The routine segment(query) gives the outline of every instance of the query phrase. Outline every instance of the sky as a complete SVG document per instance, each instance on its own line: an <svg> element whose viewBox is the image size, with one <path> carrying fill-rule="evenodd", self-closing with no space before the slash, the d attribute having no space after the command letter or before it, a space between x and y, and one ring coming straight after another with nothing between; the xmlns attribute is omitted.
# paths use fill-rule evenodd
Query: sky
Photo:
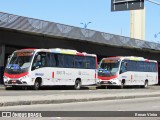
<svg viewBox="0 0 160 120"><path fill-rule="evenodd" d="M0 0L0 12L3 12L22 16L44 20L52 22L64 24L83 28L86 23L91 22L87 27L89 29L103 32L108 33L125 36L128 37L130 36L130 11L111 12L111 0ZM146 35L145 37L147 41L156 42L160 42L160 35L159 33L156 39L154 35L160 32L160 6L154 4L149 2L145 1L146 15ZM159 2L160 2L160 0L153 0ZM82 23L84 24L79 24Z"/></svg>

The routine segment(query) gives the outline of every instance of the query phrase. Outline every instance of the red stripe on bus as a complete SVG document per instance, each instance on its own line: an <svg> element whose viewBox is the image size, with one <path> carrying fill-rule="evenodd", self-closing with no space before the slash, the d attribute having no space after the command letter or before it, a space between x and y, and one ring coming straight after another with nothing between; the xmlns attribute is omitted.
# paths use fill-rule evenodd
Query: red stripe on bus
<svg viewBox="0 0 160 120"><path fill-rule="evenodd" d="M158 77L156 75L156 80L158 80Z"/></svg>
<svg viewBox="0 0 160 120"><path fill-rule="evenodd" d="M52 78L54 78L54 72L52 72Z"/></svg>
<svg viewBox="0 0 160 120"><path fill-rule="evenodd" d="M97 76L95 72L95 80Z"/></svg>
<svg viewBox="0 0 160 120"><path fill-rule="evenodd" d="M98 60L96 56L96 69L98 69Z"/></svg>
<svg viewBox="0 0 160 120"><path fill-rule="evenodd" d="M23 73L19 74L9 74L5 72L4 75L5 76L9 78L18 78L28 75L28 72Z"/></svg>
<svg viewBox="0 0 160 120"><path fill-rule="evenodd" d="M145 60L145 62L151 62L149 60Z"/></svg>
<svg viewBox="0 0 160 120"><path fill-rule="evenodd" d="M79 52L75 54L79 56L84 56L84 54Z"/></svg>
<svg viewBox="0 0 160 120"><path fill-rule="evenodd" d="M109 80L119 77L116 75L114 76L106 77L98 76L99 79L104 80Z"/></svg>

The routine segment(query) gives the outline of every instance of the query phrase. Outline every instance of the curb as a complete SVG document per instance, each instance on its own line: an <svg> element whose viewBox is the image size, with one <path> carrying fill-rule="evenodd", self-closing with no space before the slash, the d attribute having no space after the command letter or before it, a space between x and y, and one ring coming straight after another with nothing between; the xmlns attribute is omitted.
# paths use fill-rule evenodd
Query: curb
<svg viewBox="0 0 160 120"><path fill-rule="evenodd" d="M56 104L65 103L80 102L95 101L106 100L110 100L125 99L129 99L142 98L155 97L159 97L160 95L160 94L153 94L151 95L141 95L129 96L131 95L127 96L112 96L108 97L96 98L92 98L76 99L69 99L53 100L35 100L31 101L33 100L23 101L18 101L4 102L0 103L0 107L11 106L25 105L29 105L44 104Z"/></svg>

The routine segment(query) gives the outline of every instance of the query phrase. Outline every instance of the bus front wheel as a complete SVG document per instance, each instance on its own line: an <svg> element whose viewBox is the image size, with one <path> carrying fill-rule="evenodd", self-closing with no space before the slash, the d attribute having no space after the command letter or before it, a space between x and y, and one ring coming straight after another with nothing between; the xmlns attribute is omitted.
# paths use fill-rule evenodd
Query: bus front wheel
<svg viewBox="0 0 160 120"><path fill-rule="evenodd" d="M125 85L125 81L123 79L120 86L120 89L123 89Z"/></svg>
<svg viewBox="0 0 160 120"><path fill-rule="evenodd" d="M40 82L37 80L36 80L33 87L34 90L39 90L40 86Z"/></svg>
<svg viewBox="0 0 160 120"><path fill-rule="evenodd" d="M81 81L80 80L76 80L75 82L74 89L79 90L81 87Z"/></svg>
<svg viewBox="0 0 160 120"><path fill-rule="evenodd" d="M148 86L148 81L146 80L144 84L143 88L147 88Z"/></svg>

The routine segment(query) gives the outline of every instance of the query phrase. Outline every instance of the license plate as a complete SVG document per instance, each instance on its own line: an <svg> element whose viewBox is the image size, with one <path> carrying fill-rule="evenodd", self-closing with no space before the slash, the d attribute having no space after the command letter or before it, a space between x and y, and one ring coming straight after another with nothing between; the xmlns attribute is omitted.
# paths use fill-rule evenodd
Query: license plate
<svg viewBox="0 0 160 120"><path fill-rule="evenodd" d="M108 81L104 81L104 83L108 83Z"/></svg>
<svg viewBox="0 0 160 120"><path fill-rule="evenodd" d="M12 83L16 83L16 80L12 80Z"/></svg>

